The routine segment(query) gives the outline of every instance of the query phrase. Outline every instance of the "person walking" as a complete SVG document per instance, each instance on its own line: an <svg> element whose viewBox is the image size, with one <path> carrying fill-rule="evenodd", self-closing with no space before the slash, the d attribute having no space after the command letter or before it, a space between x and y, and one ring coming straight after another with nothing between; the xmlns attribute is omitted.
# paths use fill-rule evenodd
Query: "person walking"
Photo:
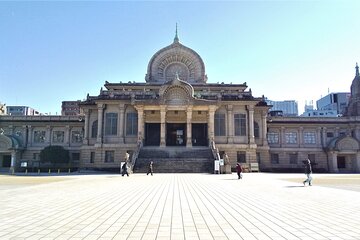
<svg viewBox="0 0 360 240"><path fill-rule="evenodd" d="M122 175L123 177L126 173L127 176L129 176L127 165L127 162L125 162L122 166Z"/></svg>
<svg viewBox="0 0 360 240"><path fill-rule="evenodd" d="M308 178L304 181L303 182L304 187L307 181L310 187L311 185L312 187L312 172L311 161L308 159L307 158L305 165L305 173L307 177Z"/></svg>
<svg viewBox="0 0 360 240"><path fill-rule="evenodd" d="M147 176L150 172L152 177L153 175L153 161L150 161L149 168L148 166Z"/></svg>
<svg viewBox="0 0 360 240"><path fill-rule="evenodd" d="M237 176L238 174L238 179L242 179L242 172L243 170L241 164L238 162L236 166Z"/></svg>

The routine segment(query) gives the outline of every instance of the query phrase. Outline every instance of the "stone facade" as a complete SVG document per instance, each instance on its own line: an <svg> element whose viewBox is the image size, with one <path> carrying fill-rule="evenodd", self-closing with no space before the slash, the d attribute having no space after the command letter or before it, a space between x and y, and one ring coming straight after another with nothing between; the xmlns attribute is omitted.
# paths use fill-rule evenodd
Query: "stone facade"
<svg viewBox="0 0 360 240"><path fill-rule="evenodd" d="M3 130L0 140L0 168L20 168L20 163L26 161L30 167L37 164L40 151L47 145L61 145L70 151L73 157L72 162L82 169L118 169L126 153L130 153L134 162L140 150L149 147L162 149L173 148L185 149L206 148L214 150L214 158L227 154L232 169L238 161L248 170L253 163L259 165L261 171L302 171L304 160L309 157L318 171L343 172L360 172L359 149L360 129L359 119L355 116L332 118L268 117L269 107L263 97L254 97L246 84L207 83L204 61L195 51L181 44L176 36L173 43L155 53L148 66L144 83L105 83L98 96L89 96L80 103L82 116L44 116L22 117L0 116L0 126Z"/></svg>

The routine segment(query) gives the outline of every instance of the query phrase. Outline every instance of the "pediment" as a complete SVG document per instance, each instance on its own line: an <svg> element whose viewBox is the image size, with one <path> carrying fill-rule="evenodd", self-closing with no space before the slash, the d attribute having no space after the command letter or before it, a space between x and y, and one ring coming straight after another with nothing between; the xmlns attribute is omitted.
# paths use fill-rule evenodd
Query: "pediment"
<svg viewBox="0 0 360 240"><path fill-rule="evenodd" d="M179 79L178 75L176 75L175 79L171 81L169 81L162 86L159 92L160 97L163 103L170 105L182 105L187 104L193 100L194 91L192 86L190 84Z"/></svg>
<svg viewBox="0 0 360 240"><path fill-rule="evenodd" d="M341 151L339 152L354 151L358 151L360 147L358 141L352 137L348 136L344 137L342 137L338 138L331 143L329 145L329 149L334 150Z"/></svg>

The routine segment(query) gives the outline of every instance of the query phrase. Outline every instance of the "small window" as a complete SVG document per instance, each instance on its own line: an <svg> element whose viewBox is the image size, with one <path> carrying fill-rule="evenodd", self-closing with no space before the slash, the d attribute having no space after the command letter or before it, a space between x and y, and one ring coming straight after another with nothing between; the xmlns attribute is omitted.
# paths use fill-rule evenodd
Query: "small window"
<svg viewBox="0 0 360 240"><path fill-rule="evenodd" d="M72 131L71 136L71 142L74 143L81 143L83 139L82 132L80 131Z"/></svg>
<svg viewBox="0 0 360 240"><path fill-rule="evenodd" d="M107 163L114 162L114 151L105 151L105 162Z"/></svg>
<svg viewBox="0 0 360 240"><path fill-rule="evenodd" d="M273 154L275 153L271 154L271 163L274 164L279 164L279 154Z"/></svg>
<svg viewBox="0 0 360 240"><path fill-rule="evenodd" d="M45 133L46 135L45 131L34 131L34 143L44 143L45 141Z"/></svg>
<svg viewBox="0 0 360 240"><path fill-rule="evenodd" d="M285 133L285 140L287 144L296 144L297 142L297 133L295 132L289 132Z"/></svg>
<svg viewBox="0 0 360 240"><path fill-rule="evenodd" d="M246 114L234 114L234 132L235 136L246 136Z"/></svg>
<svg viewBox="0 0 360 240"><path fill-rule="evenodd" d="M329 138L333 138L334 137L334 133L332 132L328 132L326 134L328 139Z"/></svg>
<svg viewBox="0 0 360 240"><path fill-rule="evenodd" d="M214 124L215 136L224 136L226 135L225 128L226 124L225 123L225 114L217 113L214 117L215 122Z"/></svg>
<svg viewBox="0 0 360 240"><path fill-rule="evenodd" d="M92 123L91 134L91 138L95 138L97 137L98 125L98 120L96 120Z"/></svg>
<svg viewBox="0 0 360 240"><path fill-rule="evenodd" d="M90 159L90 163L94 163L95 161L95 152L91 152Z"/></svg>
<svg viewBox="0 0 360 240"><path fill-rule="evenodd" d="M136 136L138 133L138 117L137 113L133 112L129 113L127 113L126 132L126 135L129 136Z"/></svg>
<svg viewBox="0 0 360 240"><path fill-rule="evenodd" d="M258 123L254 121L254 136L255 138L259 138L260 136L260 131L259 124Z"/></svg>
<svg viewBox="0 0 360 240"><path fill-rule="evenodd" d="M63 143L64 141L64 135L65 135L64 131L54 131L53 134L53 143Z"/></svg>
<svg viewBox="0 0 360 240"><path fill-rule="evenodd" d="M258 151L256 154L257 163L259 163L260 165L261 161L261 155Z"/></svg>
<svg viewBox="0 0 360 240"><path fill-rule="evenodd" d="M315 132L304 132L303 137L304 143L307 144L315 144L316 142L316 136Z"/></svg>
<svg viewBox="0 0 360 240"><path fill-rule="evenodd" d="M267 135L267 139L269 144L278 144L279 142L279 133L273 132L268 132Z"/></svg>
<svg viewBox="0 0 360 240"><path fill-rule="evenodd" d="M347 167L346 166L345 157L341 156L340 155L337 159L337 164L339 169L343 169Z"/></svg>
<svg viewBox="0 0 360 240"><path fill-rule="evenodd" d="M244 163L246 163L246 152L244 151L238 151L237 154L237 162Z"/></svg>
<svg viewBox="0 0 360 240"><path fill-rule="evenodd" d="M290 164L297 164L298 160L298 154L296 153L291 153L289 154Z"/></svg>

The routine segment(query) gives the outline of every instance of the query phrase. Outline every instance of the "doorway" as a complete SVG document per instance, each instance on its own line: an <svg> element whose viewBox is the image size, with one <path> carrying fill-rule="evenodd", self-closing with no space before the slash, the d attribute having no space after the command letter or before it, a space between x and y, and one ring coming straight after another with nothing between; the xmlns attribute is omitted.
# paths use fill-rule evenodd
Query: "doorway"
<svg viewBox="0 0 360 240"><path fill-rule="evenodd" d="M186 144L186 124L184 123L167 123L166 126L166 145L169 146L185 146Z"/></svg>
<svg viewBox="0 0 360 240"><path fill-rule="evenodd" d="M160 123L145 123L145 145L148 146L159 146L160 144Z"/></svg>
<svg viewBox="0 0 360 240"><path fill-rule="evenodd" d="M208 146L207 127L208 129L207 123L193 123L192 126L192 145L195 146Z"/></svg>
<svg viewBox="0 0 360 240"><path fill-rule="evenodd" d="M6 168L10 168L11 166L11 155L3 155L2 162L2 167Z"/></svg>

